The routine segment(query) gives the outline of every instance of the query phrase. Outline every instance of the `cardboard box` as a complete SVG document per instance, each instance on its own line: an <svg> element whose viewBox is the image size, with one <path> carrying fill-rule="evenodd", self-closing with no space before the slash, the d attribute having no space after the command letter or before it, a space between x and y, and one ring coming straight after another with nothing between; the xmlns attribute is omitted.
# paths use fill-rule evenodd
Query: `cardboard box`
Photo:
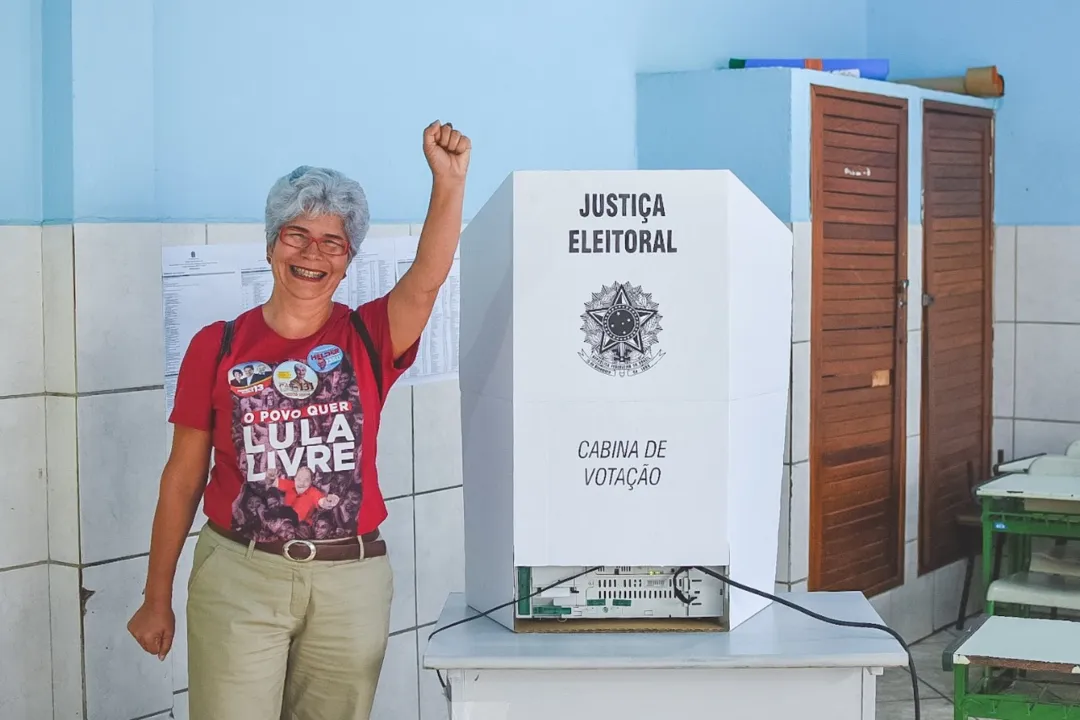
<svg viewBox="0 0 1080 720"><path fill-rule="evenodd" d="M512 173L468 225L461 239L460 383L463 443L467 602L479 611L507 605L490 616L510 628L525 629L515 618L519 568L567 568L567 574L592 566L705 566L723 569L737 581L771 592L774 588L790 362L792 232L729 171L572 171ZM765 600L738 590L731 593L722 627L734 627L768 604Z"/></svg>

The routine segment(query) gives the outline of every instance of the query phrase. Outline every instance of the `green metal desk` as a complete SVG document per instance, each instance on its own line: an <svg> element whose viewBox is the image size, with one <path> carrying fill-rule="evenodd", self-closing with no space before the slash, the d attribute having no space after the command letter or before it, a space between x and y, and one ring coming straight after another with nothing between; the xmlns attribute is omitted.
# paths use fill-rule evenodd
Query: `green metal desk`
<svg viewBox="0 0 1080 720"><path fill-rule="evenodd" d="M976 492L982 511L982 545L984 578L992 578L994 534L1008 534L1008 575L1025 570L1030 560L1032 537L1080 539L1080 476L1030 475L1023 473L1010 473L995 478L977 487ZM992 615L994 610L992 601L986 601L986 612Z"/></svg>
<svg viewBox="0 0 1080 720"><path fill-rule="evenodd" d="M1080 720L1080 623L1072 621L994 616L988 616L976 622L943 653L943 667L954 674L954 720L973 718L1000 720Z"/></svg>

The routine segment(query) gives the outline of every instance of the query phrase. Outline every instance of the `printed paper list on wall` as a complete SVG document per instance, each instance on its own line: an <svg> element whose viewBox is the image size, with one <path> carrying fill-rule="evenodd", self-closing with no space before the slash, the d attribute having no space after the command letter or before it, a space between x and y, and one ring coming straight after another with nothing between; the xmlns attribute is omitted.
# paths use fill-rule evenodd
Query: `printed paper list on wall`
<svg viewBox="0 0 1080 720"><path fill-rule="evenodd" d="M265 246L260 243L229 245L170 246L162 249L163 322L164 326L166 417L171 412L179 368L190 341L199 329L218 320L228 320L267 301L273 289L273 277L265 259ZM354 307L387 294L414 261L418 237L368 238L333 297L336 302ZM459 268L456 260L438 299L423 336L416 363L400 382L411 384L456 378L458 367Z"/></svg>

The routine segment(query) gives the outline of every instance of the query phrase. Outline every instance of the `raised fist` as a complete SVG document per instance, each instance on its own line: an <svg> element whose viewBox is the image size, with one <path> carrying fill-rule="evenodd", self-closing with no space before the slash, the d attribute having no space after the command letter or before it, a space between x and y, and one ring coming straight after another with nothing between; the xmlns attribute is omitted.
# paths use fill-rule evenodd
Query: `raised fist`
<svg viewBox="0 0 1080 720"><path fill-rule="evenodd" d="M455 179L463 179L467 172L471 150L471 140L453 127L450 123L445 124L435 121L424 130L423 139L424 154L434 176Z"/></svg>

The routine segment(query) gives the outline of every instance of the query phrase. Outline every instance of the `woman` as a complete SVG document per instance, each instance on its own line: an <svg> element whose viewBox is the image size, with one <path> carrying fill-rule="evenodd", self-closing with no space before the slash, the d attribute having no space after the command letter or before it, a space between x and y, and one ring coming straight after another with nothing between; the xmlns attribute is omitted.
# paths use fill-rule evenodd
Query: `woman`
<svg viewBox="0 0 1080 720"><path fill-rule="evenodd" d="M460 232L465 181L472 143L450 125L436 122L424 129L423 149L434 177L428 213L413 265L388 294L353 310L331 300L368 230L370 212L359 184L331 170L301 167L272 186L266 205L267 258L275 281L269 301L228 323L217 322L196 333L183 360L170 421L175 425L172 450L163 473L153 528L145 599L127 627L144 650L164 660L173 641L172 588L177 561L202 496L209 521L198 536L189 583L187 612L190 715L199 720L361 720L369 717L387 641L392 590L391 570L378 529L387 512L378 487L375 459L380 410L387 390L415 360L419 339L452 263ZM216 460L206 486L212 449Z"/></svg>

